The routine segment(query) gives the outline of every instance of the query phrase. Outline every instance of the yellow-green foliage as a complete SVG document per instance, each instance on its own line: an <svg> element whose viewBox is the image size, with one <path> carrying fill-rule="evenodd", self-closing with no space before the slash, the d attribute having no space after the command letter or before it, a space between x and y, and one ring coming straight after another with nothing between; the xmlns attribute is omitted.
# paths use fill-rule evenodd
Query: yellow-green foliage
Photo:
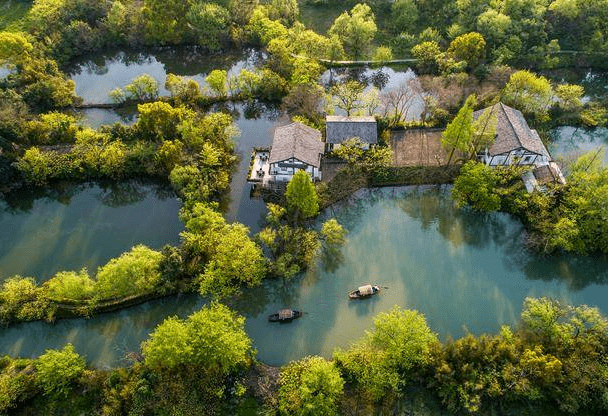
<svg viewBox="0 0 608 416"><path fill-rule="evenodd" d="M95 287L97 291L97 297L101 299L126 296L144 293L153 289L160 279L159 264L162 258L162 254L143 245L137 245L132 248L131 251L124 253L119 257L111 260L105 265L98 268L97 275L97 281Z"/></svg>
<svg viewBox="0 0 608 416"><path fill-rule="evenodd" d="M279 408L282 415L320 415L329 416L337 414L336 399L343 393L344 381L334 363L317 356L312 356L289 364L282 368L280 379L281 386L279 392Z"/></svg>
<svg viewBox="0 0 608 416"><path fill-rule="evenodd" d="M146 365L154 369L171 368L182 366L193 366L217 376L224 377L237 370L247 366L252 353L251 342L244 329L245 320L227 307L218 303L213 303L194 313L184 320L173 317L167 319L155 329L148 341L143 343L142 348Z"/></svg>
<svg viewBox="0 0 608 416"><path fill-rule="evenodd" d="M67 344L63 350L48 350L36 360L34 364L37 371L36 377L38 382L43 389L46 395L54 395L65 396L69 391L70 384L74 382L83 372L85 368L85 360L75 352L72 344Z"/></svg>
<svg viewBox="0 0 608 416"><path fill-rule="evenodd" d="M82 269L80 272L70 271L63 271L58 273L43 284L46 288L49 299L60 302L65 301L78 301L90 299L95 295L95 283L90 277L86 269Z"/></svg>
<svg viewBox="0 0 608 416"><path fill-rule="evenodd" d="M430 363L433 347L437 345L437 337L428 327L424 315L412 310L403 310L396 306L388 312L378 314L374 320L374 329L367 332L365 336L354 344L350 349L345 351L338 349L334 355L338 365L344 372L348 381L356 383L374 399L379 399L385 394L398 391L402 383L407 383L415 371L421 370Z"/></svg>
<svg viewBox="0 0 608 416"><path fill-rule="evenodd" d="M2 367L0 374L0 414L7 414L9 410L17 407L21 401L36 393L35 384L34 386L35 379L31 371L31 365L29 360L13 360L5 356L0 361L0 367Z"/></svg>
<svg viewBox="0 0 608 416"><path fill-rule="evenodd" d="M0 321L8 322L13 319L22 320L30 320L43 318L48 306L48 300L43 290L37 286L33 278L22 277L17 275L4 281L0 289Z"/></svg>

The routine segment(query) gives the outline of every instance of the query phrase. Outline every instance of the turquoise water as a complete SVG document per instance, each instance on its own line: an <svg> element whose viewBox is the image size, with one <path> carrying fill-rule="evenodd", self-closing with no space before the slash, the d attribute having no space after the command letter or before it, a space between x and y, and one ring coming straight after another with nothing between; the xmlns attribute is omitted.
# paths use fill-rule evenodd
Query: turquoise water
<svg viewBox="0 0 608 416"><path fill-rule="evenodd" d="M158 250L165 244L179 244L179 232L184 228L178 217L180 203L168 186L155 183L130 181L111 184L60 185L47 191L23 191L9 195L7 199L0 201L0 280L16 274L34 277L39 281L45 280L60 270L78 270L85 267L92 273L101 265L137 244L145 244Z"/></svg>
<svg viewBox="0 0 608 416"><path fill-rule="evenodd" d="M462 336L468 331L476 334L497 332L501 325L516 323L525 296L549 296L574 304L585 303L608 311L608 263L605 258L575 257L538 258L523 250L524 232L520 223L504 214L483 215L455 209L446 190L417 191L388 188L359 192L350 203L328 210L323 217L336 217L350 232L338 258L321 257L317 265L305 275L288 282L277 281L269 282L227 303L247 317L246 329L258 352L258 358L270 364L278 365L313 353L330 357L335 347L346 347L370 328L375 315L396 305L418 310L426 315L430 327L443 339ZM102 367L121 365L127 351L137 352L141 343L159 322L171 315L185 316L200 308L204 301L196 295L169 298L86 320L63 320L53 326L42 323L27 323L0 332L0 353L25 356L36 356L48 348L57 348L70 341L93 364ZM367 282L389 287L373 298L352 302L346 295L349 290ZM290 324L269 324L266 316L283 307L295 307L307 313Z"/></svg>

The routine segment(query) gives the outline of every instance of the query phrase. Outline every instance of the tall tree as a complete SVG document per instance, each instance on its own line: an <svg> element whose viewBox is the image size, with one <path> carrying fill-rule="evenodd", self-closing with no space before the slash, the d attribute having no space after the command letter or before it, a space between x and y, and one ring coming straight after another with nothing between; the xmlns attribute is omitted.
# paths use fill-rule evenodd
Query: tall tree
<svg viewBox="0 0 608 416"><path fill-rule="evenodd" d="M376 34L377 28L375 21L375 16L370 7L366 4L356 4L350 12L345 12L336 18L328 33L330 37L335 35L340 39L346 52L348 53L356 60L366 55Z"/></svg>
<svg viewBox="0 0 608 416"><path fill-rule="evenodd" d="M542 76L538 76L531 72L523 70L512 74L508 82L503 90L503 102L514 107L526 114L532 115L539 120L545 120L548 116L548 109L553 97L553 91L550 80Z"/></svg>
<svg viewBox="0 0 608 416"><path fill-rule="evenodd" d="M279 392L279 407L281 414L285 414L301 416L320 415L332 416L337 414L336 400L343 393L344 381L334 364L320 357L307 357L299 361L290 363L282 369L280 380L281 386Z"/></svg>
<svg viewBox="0 0 608 416"><path fill-rule="evenodd" d="M244 318L238 315L227 307L219 303L214 302L191 315L186 319L182 320L176 317L170 317L160 324L142 345L142 351L146 365L153 369L166 367L171 368L187 367L192 366L203 370L212 381L217 376L216 382L227 376L240 368L246 367L253 352L250 339L244 329Z"/></svg>
<svg viewBox="0 0 608 416"><path fill-rule="evenodd" d="M447 125L445 130L442 134L442 145L445 149L451 151L446 164L450 164L455 151L458 150L466 154L469 150L474 131L473 126L473 108L476 103L476 99L474 95L470 95L463 106L458 112L455 118Z"/></svg>
<svg viewBox="0 0 608 416"><path fill-rule="evenodd" d="M294 218L295 222L301 219L305 219L317 215L319 209L317 193L309 175L309 174L302 170L298 170L293 176L286 189L286 196L288 208Z"/></svg>

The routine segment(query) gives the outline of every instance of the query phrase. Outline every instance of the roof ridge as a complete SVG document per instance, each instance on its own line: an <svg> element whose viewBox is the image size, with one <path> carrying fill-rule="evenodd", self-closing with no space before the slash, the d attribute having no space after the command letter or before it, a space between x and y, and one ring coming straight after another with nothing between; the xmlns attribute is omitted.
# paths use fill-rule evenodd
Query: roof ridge
<svg viewBox="0 0 608 416"><path fill-rule="evenodd" d="M499 102L500 105L502 110L503 111L510 126L513 131L518 142L521 147L526 148L523 144L520 137L518 130L515 127L508 112L507 112L505 107L511 109L513 108L506 106L503 102Z"/></svg>

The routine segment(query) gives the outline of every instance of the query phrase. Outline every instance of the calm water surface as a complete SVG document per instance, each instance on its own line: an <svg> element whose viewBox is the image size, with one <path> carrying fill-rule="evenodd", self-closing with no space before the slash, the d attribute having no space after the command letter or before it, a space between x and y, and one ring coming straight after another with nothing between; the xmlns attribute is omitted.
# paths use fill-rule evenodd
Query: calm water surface
<svg viewBox="0 0 608 416"><path fill-rule="evenodd" d="M554 158L561 158L567 161L572 161L582 154L587 152L596 150L600 147L606 147L608 144L608 128L602 128L588 129L565 126L553 129L550 136L551 141L549 144L548 149ZM608 153L607 152L603 161L608 164Z"/></svg>
<svg viewBox="0 0 608 416"><path fill-rule="evenodd" d="M60 270L78 270L85 267L92 273L101 265L137 244L144 244L159 250L165 243L177 244L183 226L178 217L180 203L170 189L165 185L150 183L123 182L109 185L92 184L59 186L46 192L26 191L15 193L0 202L0 279L17 274L34 277L40 281L45 280Z"/></svg>
<svg viewBox="0 0 608 416"><path fill-rule="evenodd" d="M204 88L206 84L204 80L208 73L215 69L223 69L228 71L228 75L237 75L242 68L251 68L257 62L259 54L254 50L236 51L219 55L207 55L192 47L172 47L139 52L115 51L84 59L67 69L69 75L76 85L76 94L83 98L84 102L88 104L111 103L109 92L116 88L124 88L132 79L145 73L150 75L158 81L160 95L170 95L164 86L168 72L196 80Z"/></svg>
<svg viewBox="0 0 608 416"><path fill-rule="evenodd" d="M373 316L396 305L416 309L425 314L432 329L443 338L463 336L467 330L477 334L485 332L495 333L502 324L514 324L520 313L525 296L550 296L575 304L590 304L608 311L608 264L604 258L537 258L522 250L522 226L505 214L482 215L455 209L446 191L407 192L400 189L361 191L352 203L327 211L326 217L334 216L351 231L338 259L322 256L317 266L305 275L290 282L270 282L228 303L247 317L246 329L263 361L277 365L311 354L330 356L335 347L345 347L371 327ZM92 363L100 367L120 365L126 351L138 351L140 344L157 324L170 315L186 316L201 307L204 301L195 295L169 298L87 320L61 321L53 326L41 323L24 324L3 330L0 336L0 353L27 356L39 355L46 348L58 348L70 341ZM267 315L284 306L296 307L308 312L304 317L286 325L267 323ZM347 291L367 282L389 287L377 296L363 301L348 301Z"/></svg>
<svg viewBox="0 0 608 416"><path fill-rule="evenodd" d="M317 265L305 275L288 282L269 282L228 303L247 317L246 328L262 361L277 365L314 353L329 357L335 347L345 347L371 327L373 316L396 305L424 312L432 329L445 339L467 333L495 333L502 324L516 323L525 296L551 296L573 304L587 303L608 312L608 263L605 258L574 257L538 258L522 250L523 226L505 214L482 215L455 209L446 190L417 191L394 189L362 191L347 204L327 210L325 217L335 217L351 232L339 256L321 255ZM4 238L0 238L0 271L5 275L16 273L34 274L43 279L62 269L94 268L140 241L156 248L167 242L176 244L182 226L177 217L179 202L147 187L137 192L113 192L93 184L74 193L53 198L19 197L0 206L0 229ZM101 368L125 364L125 353L136 352L155 326L171 315L185 317L199 309L206 301L195 295L163 299L88 320L64 320L52 325L37 322L19 325L0 331L0 352L16 356L37 356L49 348L60 348L69 341L93 364ZM231 74L256 64L256 54L251 52L220 57L205 57L192 48L131 54L119 52L85 61L71 69L78 93L89 103L108 102L108 91L128 84L134 77L148 72L163 85L167 72L190 77L202 83L211 69L230 68ZM257 103L229 105L241 133L236 145L240 160L224 205L228 221L240 221L256 232L266 211L262 201L249 198L249 186L245 181L251 147L271 145L273 127L287 122L279 111ZM606 130L586 131L563 128L555 130L551 152L558 157L606 143ZM326 83L346 75L373 82L388 74L386 88L393 88L414 76L410 71L396 72L387 68L350 74L340 71L325 74ZM131 124L137 116L131 111L85 110L83 122L94 127L118 121ZM288 325L269 325L266 316L287 305L306 311L306 316ZM377 296L360 302L347 300L347 291L367 282L389 287ZM595 85L597 77L589 75L588 83ZM134 237L135 231L142 232L141 241Z"/></svg>

